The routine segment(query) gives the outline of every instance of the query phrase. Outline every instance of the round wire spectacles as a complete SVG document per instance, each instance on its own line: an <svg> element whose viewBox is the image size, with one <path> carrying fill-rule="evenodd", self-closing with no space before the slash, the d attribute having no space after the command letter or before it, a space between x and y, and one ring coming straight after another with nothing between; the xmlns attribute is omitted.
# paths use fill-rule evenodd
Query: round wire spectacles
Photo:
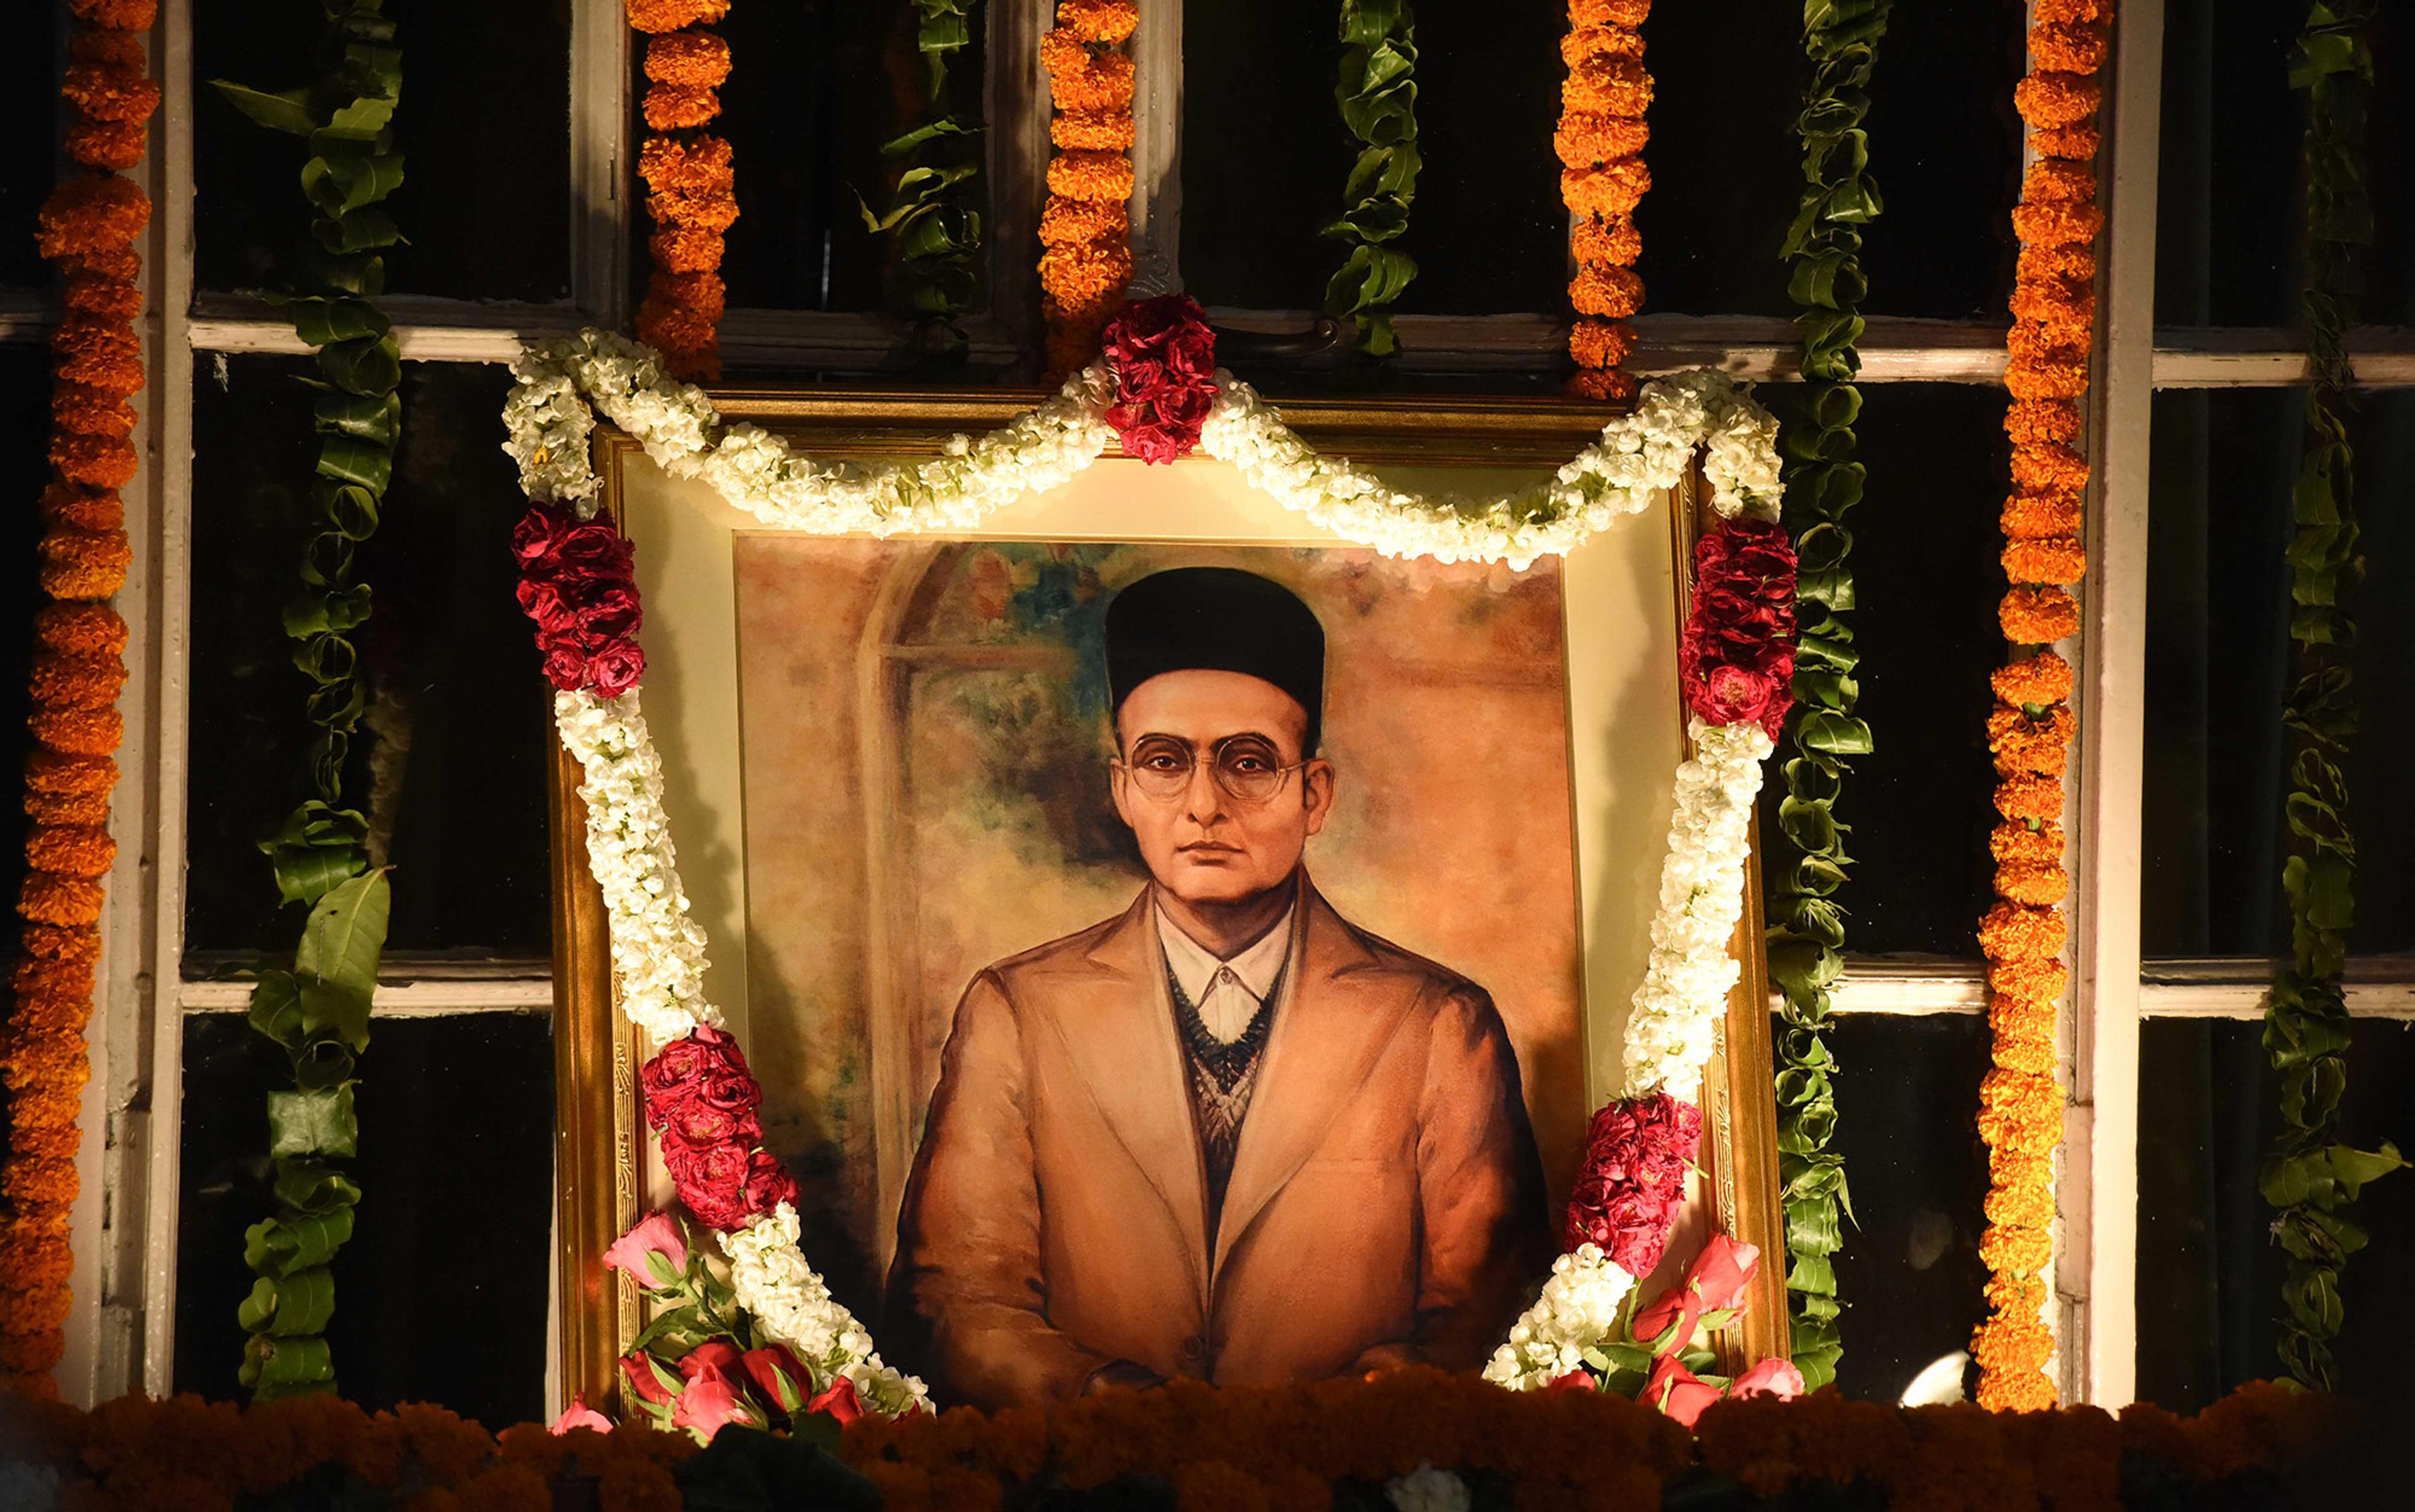
<svg viewBox="0 0 2415 1512"><path fill-rule="evenodd" d="M1261 736L1242 733L1216 742L1208 752L1211 775L1219 788L1237 801L1254 804L1267 802L1280 792L1290 773L1302 770L1310 761L1282 764L1275 748ZM1191 786L1199 755L1191 744L1166 736L1143 736L1129 760L1117 762L1145 796L1161 801L1178 798Z"/></svg>

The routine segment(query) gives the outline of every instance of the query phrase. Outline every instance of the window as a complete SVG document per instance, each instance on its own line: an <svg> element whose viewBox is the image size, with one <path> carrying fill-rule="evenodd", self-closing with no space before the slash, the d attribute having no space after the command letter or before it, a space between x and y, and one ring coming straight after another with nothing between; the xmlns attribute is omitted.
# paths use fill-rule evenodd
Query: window
<svg viewBox="0 0 2415 1512"><path fill-rule="evenodd" d="M2304 365L2291 339L2297 102L2279 77L2289 17L2257 0L2125 8L2108 89L2108 228L2077 795L2071 1093L2059 1289L2067 1396L2196 1401L2261 1366L2270 1257L2254 1250L2251 1171L2269 1102L2252 1027L2272 943L2280 542ZM429 1L402 17L409 176L394 208L415 240L392 259L408 418L392 504L369 552L373 713L354 785L391 839L398 906L364 1089L364 1226L339 1270L337 1357L348 1391L374 1402L434 1393L480 1415L526 1417L544 1343L550 1108L544 796L549 735L502 545L519 504L494 418L521 339L591 323L624 328L646 262L634 154L637 57L619 0ZM260 1208L260 1093L276 1078L218 967L291 937L250 841L287 804L300 694L278 630L308 449L295 337L256 298L303 229L295 144L241 122L205 81L291 82L308 71L318 9L306 0L184 0L162 8L148 270L156 334L134 511L130 716L96 1060L109 1121L83 1146L95 1242L80 1242L69 1393L232 1389L240 1229ZM1987 1041L1973 927L1989 893L1986 672L1997 662L1995 517L2005 474L2000 374L2022 138L2009 107L2021 34L1994 0L1898 6L1881 52L1870 146L1888 212L1869 236L1859 579L1864 707L1880 738L1839 805L1856 854L1838 1099L1861 1221L1840 1258L1849 1391L1889 1396L1965 1339L1977 1312L1980 1149L1967 1132ZM1557 12L1446 0L1419 5L1422 177L1405 247L1422 269L1398 308L1403 355L1390 367L1250 339L1307 330L1340 249L1318 237L1352 156L1331 105L1338 50L1327 11L1258 0L1144 0L1134 240L1146 286L1189 288L1212 307L1243 375L1268 387L1542 391L1559 359L1566 250L1549 141L1558 97ZM934 378L914 361L886 287L888 252L856 214L918 83L908 6L802 0L734 9L724 122L741 165L723 350L732 367ZM1793 334L1777 239L1800 181L1792 119L1804 72L1793 19L1670 5L1649 22L1654 105L1637 367L1724 366L1788 404ZM1035 373L1033 239L1048 131L1035 52L1046 5L992 5L952 69L982 132L985 251L960 382L1023 382ZM2405 499L2415 483L2414 211L2382 195L2361 351L2366 546L2377 578L2415 568ZM2408 1140L2406 1029L2415 1011L2415 903L2404 867L2365 866L2356 971L2358 1135ZM28 254L43 155L0 164L0 474L38 487L49 272ZM2370 718L2354 778L2360 832L2404 847L2415 817L2385 758L2405 743L2415 619L2403 595L2366 594L2359 685ZM0 58L0 104L26 137L51 117L56 33ZM2415 115L2386 92L2372 123L2377 184L2415 163ZM2415 1181L2369 1195L2376 1229L2407 1233ZM474 1370L428 1353L443 1334L490 1328ZM2415 36L2396 14L2380 22L2385 67ZM0 630L0 654L24 662L22 625ZM454 1222L482 1235L468 1272Z"/></svg>

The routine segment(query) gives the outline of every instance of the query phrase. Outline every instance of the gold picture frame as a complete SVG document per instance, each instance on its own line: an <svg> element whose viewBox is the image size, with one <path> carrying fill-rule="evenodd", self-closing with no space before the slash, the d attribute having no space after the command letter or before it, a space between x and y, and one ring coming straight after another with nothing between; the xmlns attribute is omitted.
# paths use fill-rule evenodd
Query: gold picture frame
<svg viewBox="0 0 2415 1512"><path fill-rule="evenodd" d="M602 1268L603 1250L643 1214L651 1186L637 1070L643 1053L636 1032L614 1008L604 904L587 866L576 762L556 747L551 789L556 1054L560 1394L617 1402L623 1379L618 1364L642 1325L635 1282ZM1726 1369L1787 1353L1784 1219L1779 1200L1770 1017L1762 937L1757 827L1734 950L1743 966L1703 1086L1705 1186L1718 1227L1763 1254L1744 1316L1717 1340ZM1436 397L1383 400L1308 398L1279 401L1287 424L1314 446L1370 465L1509 471L1555 468L1599 435L1601 407L1555 399ZM712 397L725 419L752 421L817 457L875 458L928 456L947 435L993 429L1046 398L1039 390L939 392L763 385L717 389ZM1692 540L1707 509L1708 490L1697 471L1668 510L1672 623L1684 622ZM644 455L632 436L600 424L592 443L605 510L625 518L629 471ZM1673 699L1669 712L1682 746L1685 709ZM650 631L661 606L649 598Z"/></svg>

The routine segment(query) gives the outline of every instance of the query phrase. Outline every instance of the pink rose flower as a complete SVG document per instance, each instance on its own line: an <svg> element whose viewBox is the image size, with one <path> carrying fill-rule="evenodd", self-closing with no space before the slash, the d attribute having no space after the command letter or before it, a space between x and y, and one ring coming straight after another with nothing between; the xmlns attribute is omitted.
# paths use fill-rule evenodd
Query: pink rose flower
<svg viewBox="0 0 2415 1512"><path fill-rule="evenodd" d="M603 1259L607 1268L627 1271L650 1288L662 1288L684 1272L689 1256L678 1220L670 1213L658 1211L645 1218L606 1250ZM664 1268L658 1272L653 1263L657 1260Z"/></svg>
<svg viewBox="0 0 2415 1512"><path fill-rule="evenodd" d="M1692 1341L1701 1314L1739 1307L1757 1266L1758 1247L1738 1243L1725 1234L1714 1235L1693 1260L1685 1279L1634 1315L1631 1333L1638 1343L1656 1348L1657 1353L1667 1356L1687 1348Z"/></svg>
<svg viewBox="0 0 2415 1512"><path fill-rule="evenodd" d="M1672 1354L1658 1360L1644 1386L1642 1400L1658 1408L1670 1418L1690 1429L1706 1407L1720 1398L1719 1390L1697 1378Z"/></svg>
<svg viewBox="0 0 2415 1512"><path fill-rule="evenodd" d="M765 1426L765 1418L730 1379L718 1372L710 1372L691 1382L680 1397L670 1420L673 1426L687 1430L708 1444L722 1428L735 1424L759 1429Z"/></svg>
<svg viewBox="0 0 2415 1512"><path fill-rule="evenodd" d="M564 1435L574 1430L584 1429L601 1432L610 1432L614 1426L611 1421L584 1404L583 1396L575 1394L572 1404L549 1426L548 1432L557 1436Z"/></svg>
<svg viewBox="0 0 2415 1512"><path fill-rule="evenodd" d="M1803 1393L1804 1382L1799 1370L1788 1360L1777 1356L1761 1360L1732 1383L1729 1395L1737 1398L1765 1394L1782 1399L1791 1399Z"/></svg>

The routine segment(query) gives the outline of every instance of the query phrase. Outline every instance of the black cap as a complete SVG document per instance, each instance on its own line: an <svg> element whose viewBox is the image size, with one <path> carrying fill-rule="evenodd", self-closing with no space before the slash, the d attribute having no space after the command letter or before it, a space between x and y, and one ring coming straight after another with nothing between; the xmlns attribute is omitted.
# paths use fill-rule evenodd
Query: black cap
<svg viewBox="0 0 2415 1512"><path fill-rule="evenodd" d="M1289 695L1306 713L1304 756L1317 750L1321 722L1326 636L1313 612L1292 591L1258 575L1225 567L1187 567L1160 572L1129 584L1109 603L1104 619L1105 651L1112 716L1140 684L1162 673L1194 669L1231 671L1257 678Z"/></svg>

